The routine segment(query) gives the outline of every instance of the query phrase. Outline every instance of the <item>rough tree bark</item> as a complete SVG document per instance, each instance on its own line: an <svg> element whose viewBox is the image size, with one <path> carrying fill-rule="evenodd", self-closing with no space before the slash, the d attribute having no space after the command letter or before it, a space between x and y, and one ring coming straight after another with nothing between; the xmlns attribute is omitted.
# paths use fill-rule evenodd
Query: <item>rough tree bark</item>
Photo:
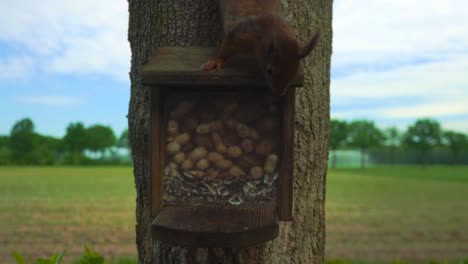
<svg viewBox="0 0 468 264"><path fill-rule="evenodd" d="M187 46L191 45L214 46L219 42L221 26L218 18L215 0L128 0L130 16L128 37L132 52L131 73L131 95L129 111L129 132L132 148L135 182L137 193L136 227L138 252L140 263L148 264L153 263L324 263L325 227L325 183L328 153L329 119L329 95L332 30L332 0L284 0L283 5L286 16L299 33L300 39L305 40L312 35L319 26L322 30L322 37L319 45L305 63L305 87L298 90L296 96L296 130L294 200L294 221L281 224L280 235L276 240L257 247L241 249L194 249L175 247L152 242L150 228L152 219L150 214L149 133L149 90L141 84L141 68L147 61L158 46Z"/></svg>

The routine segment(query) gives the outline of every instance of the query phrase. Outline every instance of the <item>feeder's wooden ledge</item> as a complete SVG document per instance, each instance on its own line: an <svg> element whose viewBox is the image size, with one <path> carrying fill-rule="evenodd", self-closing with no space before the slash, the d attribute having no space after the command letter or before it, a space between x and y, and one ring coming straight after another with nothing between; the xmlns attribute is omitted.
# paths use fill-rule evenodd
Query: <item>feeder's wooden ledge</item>
<svg viewBox="0 0 468 264"><path fill-rule="evenodd" d="M202 71L201 66L210 59L215 58L218 48L212 47L159 47L147 64L142 67L142 81L144 85L153 86L185 86L185 88L204 86L209 87L224 86L254 88L262 88L266 87L266 83L255 61L252 57L238 56L228 60L221 71ZM302 66L300 66L298 74L291 84L292 87L302 87L304 78Z"/></svg>
<svg viewBox="0 0 468 264"><path fill-rule="evenodd" d="M152 238L166 243L189 247L208 248L222 248L247 247L266 242L275 238L278 236L279 228L276 205L239 206L219 205L166 205L159 213L152 225Z"/></svg>

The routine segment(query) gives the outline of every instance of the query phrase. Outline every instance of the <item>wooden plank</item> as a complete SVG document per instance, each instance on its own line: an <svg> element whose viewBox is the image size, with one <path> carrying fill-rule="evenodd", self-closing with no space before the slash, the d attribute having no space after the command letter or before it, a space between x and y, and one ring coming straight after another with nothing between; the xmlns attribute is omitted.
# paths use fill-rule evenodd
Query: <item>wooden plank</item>
<svg viewBox="0 0 468 264"><path fill-rule="evenodd" d="M219 248L240 247L246 247L272 240L278 236L279 227L276 209L276 205L254 206L203 205L194 205L190 206L178 205L164 207L152 224L152 231L153 239L180 246L195 247L215 247Z"/></svg>
<svg viewBox="0 0 468 264"><path fill-rule="evenodd" d="M151 118L150 141L150 163L151 185L151 216L155 218L163 205L163 177L164 155L164 128L163 109L162 91L158 89L150 89L150 114Z"/></svg>
<svg viewBox="0 0 468 264"><path fill-rule="evenodd" d="M281 141L280 166L279 191L278 196L278 213L280 221L292 221L293 184L294 162L294 144L295 122L295 88L291 87L287 92L283 99L282 126Z"/></svg>
<svg viewBox="0 0 468 264"><path fill-rule="evenodd" d="M252 57L238 56L228 60L223 70L205 72L199 68L210 59L215 57L217 52L217 48L211 47L161 47L156 52L149 62L142 68L142 80L144 85L163 86L187 86L193 88L215 87L228 86L243 87L247 89L258 88L262 88L266 86L263 76L258 67L255 61ZM301 65L297 76L291 84L291 87L302 87L304 77Z"/></svg>

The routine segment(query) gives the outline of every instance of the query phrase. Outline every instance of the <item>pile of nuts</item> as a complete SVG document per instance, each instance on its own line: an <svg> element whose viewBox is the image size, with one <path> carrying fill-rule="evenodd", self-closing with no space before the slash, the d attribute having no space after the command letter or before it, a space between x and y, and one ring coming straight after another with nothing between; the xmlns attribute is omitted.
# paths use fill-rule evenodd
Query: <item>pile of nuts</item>
<svg viewBox="0 0 468 264"><path fill-rule="evenodd" d="M167 115L167 139L165 151L164 184L166 202L185 201L194 201L227 202L231 204L240 204L244 202L263 202L274 201L276 194L276 180L278 176L278 164L280 120L278 101L276 97L263 94L239 93L225 94L211 94L203 96L168 97L166 107Z"/></svg>

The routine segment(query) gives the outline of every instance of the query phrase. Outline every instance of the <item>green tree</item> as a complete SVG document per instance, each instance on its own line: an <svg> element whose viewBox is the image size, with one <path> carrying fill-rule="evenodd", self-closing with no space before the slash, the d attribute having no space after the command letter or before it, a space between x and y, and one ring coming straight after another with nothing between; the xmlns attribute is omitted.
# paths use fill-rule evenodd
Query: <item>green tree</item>
<svg viewBox="0 0 468 264"><path fill-rule="evenodd" d="M86 130L87 136L87 149L88 149L94 152L100 152L102 157L103 152L109 148L115 145L116 141L116 137L111 127L100 125L93 125Z"/></svg>
<svg viewBox="0 0 468 264"><path fill-rule="evenodd" d="M442 141L444 145L450 149L452 153L452 163L455 164L458 162L460 152L463 150L468 148L468 138L465 134L453 131L447 131L443 132L443 137Z"/></svg>
<svg viewBox="0 0 468 264"><path fill-rule="evenodd" d="M385 141L385 145L389 147L390 151L390 161L391 165L394 165L395 163L396 149L400 146L401 142L401 134L399 130L395 127L393 126L388 128L384 131Z"/></svg>
<svg viewBox="0 0 468 264"><path fill-rule="evenodd" d="M427 156L430 150L439 145L440 145L442 137L442 132L441 127L438 121L431 119L426 118L422 119L418 119L414 124L409 126L406 132L403 137L403 143L408 147L414 149L418 151L420 155L419 156L420 163L424 163L428 160Z"/></svg>
<svg viewBox="0 0 468 264"><path fill-rule="evenodd" d="M66 134L63 139L65 148L68 151L74 153L81 153L87 148L88 144L87 131L83 124L80 122L76 122L78 123L72 123L67 127L67 131Z"/></svg>
<svg viewBox="0 0 468 264"><path fill-rule="evenodd" d="M366 155L368 150L373 147L379 146L384 141L384 137L381 131L375 126L374 122L366 120L356 120L349 124L349 145L357 148L360 150L361 160L361 168L365 168L366 162Z"/></svg>
<svg viewBox="0 0 468 264"><path fill-rule="evenodd" d="M117 142L116 146L120 148L130 149L129 134L129 133L128 129L125 129L122 133Z"/></svg>
<svg viewBox="0 0 468 264"><path fill-rule="evenodd" d="M35 148L32 153L33 157L34 155L35 164L44 165L51 165L56 163L59 153L59 149L61 141L60 139L49 136L45 136L36 134L37 144Z"/></svg>
<svg viewBox="0 0 468 264"><path fill-rule="evenodd" d="M81 122L77 122L75 123L71 123L67 128L66 134L63 139L62 144L62 148L65 150L66 154L64 157L64 162L68 164L80 164L84 159L83 151L88 147L87 130Z"/></svg>
<svg viewBox="0 0 468 264"><path fill-rule="evenodd" d="M333 152L332 157L332 168L336 168L337 162L337 149L344 147L346 143L346 141L348 134L348 124L344 121L333 119L332 119L330 123L330 148Z"/></svg>
<svg viewBox="0 0 468 264"><path fill-rule="evenodd" d="M11 153L9 147L9 137L7 136L0 136L0 165L7 165L11 163Z"/></svg>
<svg viewBox="0 0 468 264"><path fill-rule="evenodd" d="M24 118L16 122L11 130L9 142L9 147L11 154L12 162L22 164L34 163L32 152L36 148L37 144L37 138L34 132L34 124L32 120L28 118Z"/></svg>
<svg viewBox="0 0 468 264"><path fill-rule="evenodd" d="M9 137L7 136L0 136L0 148L4 147L8 147Z"/></svg>

